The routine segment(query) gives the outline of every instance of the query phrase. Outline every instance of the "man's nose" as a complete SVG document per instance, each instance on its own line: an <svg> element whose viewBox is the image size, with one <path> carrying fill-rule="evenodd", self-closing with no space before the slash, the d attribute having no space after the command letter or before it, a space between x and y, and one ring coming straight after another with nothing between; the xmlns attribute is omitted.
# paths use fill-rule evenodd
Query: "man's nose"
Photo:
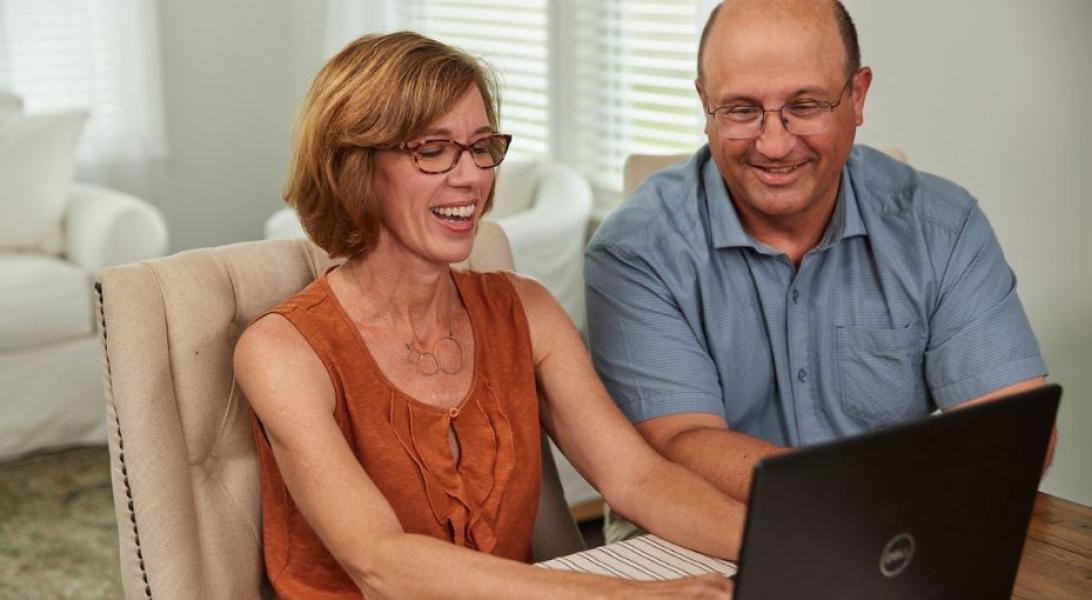
<svg viewBox="0 0 1092 600"><path fill-rule="evenodd" d="M755 142L755 148L768 158L781 158L789 154L796 143L796 136L789 132L779 110L766 113L763 125Z"/></svg>

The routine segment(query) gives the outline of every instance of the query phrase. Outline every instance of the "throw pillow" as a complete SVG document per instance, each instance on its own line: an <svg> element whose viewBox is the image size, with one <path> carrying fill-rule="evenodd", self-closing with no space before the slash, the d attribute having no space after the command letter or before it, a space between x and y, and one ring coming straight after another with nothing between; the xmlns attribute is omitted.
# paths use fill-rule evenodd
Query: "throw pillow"
<svg viewBox="0 0 1092 600"><path fill-rule="evenodd" d="M64 252L62 228L67 190L73 178L75 147L88 114L83 110L62 113L10 115L0 119L0 251L24 251L58 255Z"/></svg>

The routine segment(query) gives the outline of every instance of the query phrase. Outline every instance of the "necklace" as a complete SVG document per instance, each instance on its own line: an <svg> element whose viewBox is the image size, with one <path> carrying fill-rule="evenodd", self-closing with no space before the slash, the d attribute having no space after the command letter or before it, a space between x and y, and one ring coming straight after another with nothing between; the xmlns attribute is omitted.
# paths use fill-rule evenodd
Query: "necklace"
<svg viewBox="0 0 1092 600"><path fill-rule="evenodd" d="M419 375L432 376L441 372L451 375L459 373L463 367L463 350L461 344L453 335L453 319L454 307L448 312L448 333L433 344L431 351L416 348L413 342L419 342L411 321L410 326L413 337L411 342L405 341L399 334L388 309L381 309L378 305L364 290L356 271L356 265L352 264L349 268L351 277L356 283L359 293L376 308L377 313L381 315L394 335L406 350L405 360L414 365Z"/></svg>

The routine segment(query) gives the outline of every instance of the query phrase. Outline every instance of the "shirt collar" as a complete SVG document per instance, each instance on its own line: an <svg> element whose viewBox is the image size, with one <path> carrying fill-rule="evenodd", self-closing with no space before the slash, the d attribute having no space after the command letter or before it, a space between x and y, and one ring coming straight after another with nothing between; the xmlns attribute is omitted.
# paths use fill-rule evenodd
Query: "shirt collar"
<svg viewBox="0 0 1092 600"><path fill-rule="evenodd" d="M735 209L724 181L711 155L702 167L703 184L710 221L711 237L714 248L743 247L751 247L761 252L769 249L746 233ZM837 243L843 239L867 234L859 209L856 195L854 191L847 167L843 167L839 196L834 214L817 249L823 249Z"/></svg>
<svg viewBox="0 0 1092 600"><path fill-rule="evenodd" d="M744 246L758 249L757 241L750 237L745 231L732 203L725 183L715 163L710 156L703 166L702 173L708 213L710 217L711 240L714 248L722 248Z"/></svg>

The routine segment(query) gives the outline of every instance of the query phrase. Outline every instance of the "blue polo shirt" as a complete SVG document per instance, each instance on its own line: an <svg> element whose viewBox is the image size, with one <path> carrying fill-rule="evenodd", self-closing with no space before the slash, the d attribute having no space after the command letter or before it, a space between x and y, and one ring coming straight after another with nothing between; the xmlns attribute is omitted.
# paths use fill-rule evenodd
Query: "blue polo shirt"
<svg viewBox="0 0 1092 600"><path fill-rule="evenodd" d="M967 191L943 179L920 172L873 149L857 145L843 170L840 194L833 217L819 244L804 256L799 268L784 254L750 237L744 230L707 146L687 161L655 174L603 223L587 249L585 268L588 333L594 364L615 402L633 422L670 414L696 412L723 416L731 428L777 444L794 446L822 442L948 408L1000 388L1047 373L1046 367L1015 289L1016 280L982 211Z"/></svg>

